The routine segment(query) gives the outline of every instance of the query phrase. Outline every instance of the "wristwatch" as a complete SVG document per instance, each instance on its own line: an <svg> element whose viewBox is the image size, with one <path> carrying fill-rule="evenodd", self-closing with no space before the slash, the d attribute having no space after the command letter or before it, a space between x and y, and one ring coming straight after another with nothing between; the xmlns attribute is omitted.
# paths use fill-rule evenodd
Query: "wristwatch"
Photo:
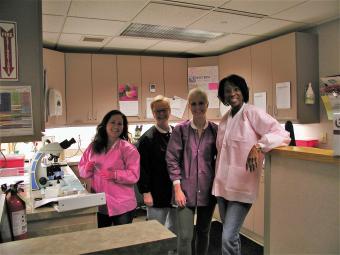
<svg viewBox="0 0 340 255"><path fill-rule="evenodd" d="M258 152L262 152L262 149L260 145L259 144L255 144L255 148L256 148Z"/></svg>

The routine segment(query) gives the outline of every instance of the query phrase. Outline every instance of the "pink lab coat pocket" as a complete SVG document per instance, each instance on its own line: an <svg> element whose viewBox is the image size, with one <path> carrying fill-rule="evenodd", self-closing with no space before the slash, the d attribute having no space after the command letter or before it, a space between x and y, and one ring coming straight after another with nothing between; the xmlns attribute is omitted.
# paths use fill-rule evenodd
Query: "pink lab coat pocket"
<svg viewBox="0 0 340 255"><path fill-rule="evenodd" d="M246 171L245 167L242 167L230 166L227 181L227 185L228 189L233 191L236 192L247 193L251 193L253 190L253 186L257 184L253 182L257 179L252 175L256 174L254 172Z"/></svg>

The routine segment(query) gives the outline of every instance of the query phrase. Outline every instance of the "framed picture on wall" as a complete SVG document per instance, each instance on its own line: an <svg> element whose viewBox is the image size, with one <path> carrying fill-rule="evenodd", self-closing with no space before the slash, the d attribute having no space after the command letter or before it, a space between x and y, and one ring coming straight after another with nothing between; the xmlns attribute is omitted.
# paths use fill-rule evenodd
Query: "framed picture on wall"
<svg viewBox="0 0 340 255"><path fill-rule="evenodd" d="M18 64L17 43L17 26L16 22L6 21L0 21L0 77L0 81L18 81Z"/></svg>

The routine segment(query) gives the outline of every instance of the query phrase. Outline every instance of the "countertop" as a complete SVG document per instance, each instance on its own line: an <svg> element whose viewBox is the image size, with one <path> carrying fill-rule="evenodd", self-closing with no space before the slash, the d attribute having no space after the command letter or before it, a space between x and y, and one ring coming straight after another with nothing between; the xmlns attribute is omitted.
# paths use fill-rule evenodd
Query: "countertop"
<svg viewBox="0 0 340 255"><path fill-rule="evenodd" d="M309 147L285 146L286 147L279 147L274 149L269 153L272 155L279 155L283 157L287 157L292 158L304 160L314 161L326 163L335 164L340 166L340 157L338 156L333 156L333 150L331 150Z"/></svg>
<svg viewBox="0 0 340 255"><path fill-rule="evenodd" d="M176 248L176 236L157 221L152 220L123 225L118 226L67 233L29 239L0 244L0 254L4 255L7 254L83 254L87 253L112 254L165 254L166 249Z"/></svg>

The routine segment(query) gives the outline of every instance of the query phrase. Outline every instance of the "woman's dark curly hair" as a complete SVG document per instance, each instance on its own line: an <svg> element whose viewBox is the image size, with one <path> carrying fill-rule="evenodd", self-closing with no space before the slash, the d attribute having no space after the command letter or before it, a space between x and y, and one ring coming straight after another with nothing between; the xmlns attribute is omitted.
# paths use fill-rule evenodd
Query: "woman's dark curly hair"
<svg viewBox="0 0 340 255"><path fill-rule="evenodd" d="M93 151L98 154L102 153L107 151L107 146L108 138L106 130L106 126L108 122L113 115L121 115L123 120L123 130L120 136L121 139L129 141L128 140L128 122L126 117L123 113L118 110L112 110L106 114L101 122L97 127L97 131L92 144L93 144Z"/></svg>
<svg viewBox="0 0 340 255"><path fill-rule="evenodd" d="M246 82L244 78L235 74L233 74L224 78L219 82L218 95L219 100L225 105L229 105L225 102L224 93L224 87L229 83L230 83L238 87L241 91L243 98L243 99L246 104L249 100L249 90Z"/></svg>

